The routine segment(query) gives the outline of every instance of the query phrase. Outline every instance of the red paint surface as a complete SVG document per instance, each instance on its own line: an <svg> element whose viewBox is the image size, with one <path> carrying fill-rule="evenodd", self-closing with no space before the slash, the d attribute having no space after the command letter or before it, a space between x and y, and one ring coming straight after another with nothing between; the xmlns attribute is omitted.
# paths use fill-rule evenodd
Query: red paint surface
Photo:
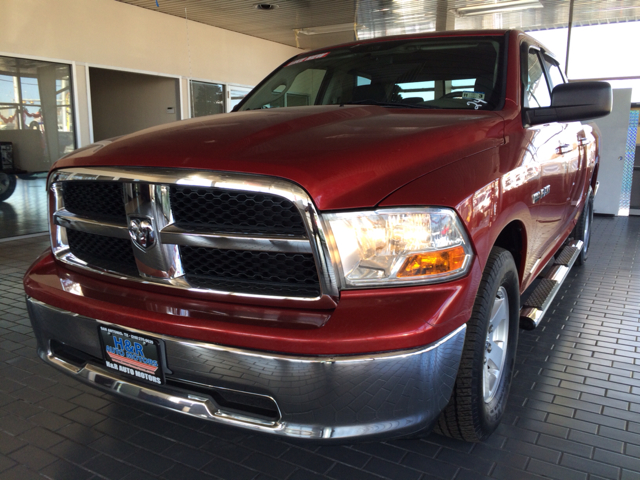
<svg viewBox="0 0 640 480"><path fill-rule="evenodd" d="M73 272L55 262L51 254L43 254L25 275L25 290L28 295L49 305L74 312L84 316L150 332L230 346L269 351L300 354L353 354L403 349L428 345L465 323L470 315L475 292L480 279L480 270L476 263L467 277L453 282L430 286L342 292L340 302L335 309L327 311L307 311L291 309L248 308L244 313L254 316L252 320L242 320L237 305L214 302L187 300L183 297L152 293L95 280ZM321 319L322 327L310 324L308 319Z"/></svg>
<svg viewBox="0 0 640 480"><path fill-rule="evenodd" d="M502 118L494 112L472 111L437 111L402 109L388 109L378 106L328 105L251 111L193 119L152 128L119 138L99 149L81 150L57 162L53 168L84 166L133 166L182 168L240 172L281 177L294 181L305 188L320 210L371 207L393 191L418 177L458 159L502 144Z"/></svg>

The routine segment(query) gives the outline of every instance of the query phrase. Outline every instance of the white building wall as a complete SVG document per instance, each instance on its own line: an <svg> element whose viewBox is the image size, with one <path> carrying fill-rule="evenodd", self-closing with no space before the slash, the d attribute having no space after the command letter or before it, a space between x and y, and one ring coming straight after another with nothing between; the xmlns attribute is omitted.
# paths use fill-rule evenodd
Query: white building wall
<svg viewBox="0 0 640 480"><path fill-rule="evenodd" d="M179 77L182 86L181 111L184 119L188 111L188 78L208 79L213 82L253 86L282 62L301 51L295 48L137 7L110 0L0 0L0 17L4 18L0 43L0 55L56 61L74 64L79 147L89 143L91 129L88 97L90 86L86 72L86 65L97 67Z"/></svg>

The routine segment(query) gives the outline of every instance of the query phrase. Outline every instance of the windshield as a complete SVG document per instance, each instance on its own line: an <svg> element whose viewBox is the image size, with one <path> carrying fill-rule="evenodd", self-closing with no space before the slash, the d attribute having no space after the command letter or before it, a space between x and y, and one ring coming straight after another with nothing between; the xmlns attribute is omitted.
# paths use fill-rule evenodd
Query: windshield
<svg viewBox="0 0 640 480"><path fill-rule="evenodd" d="M453 39L422 39L375 43L342 48L308 56L300 56L274 72L243 103L239 110L245 110L316 105L370 104L388 107L491 110L502 105L502 84L501 63L502 37L466 37Z"/></svg>

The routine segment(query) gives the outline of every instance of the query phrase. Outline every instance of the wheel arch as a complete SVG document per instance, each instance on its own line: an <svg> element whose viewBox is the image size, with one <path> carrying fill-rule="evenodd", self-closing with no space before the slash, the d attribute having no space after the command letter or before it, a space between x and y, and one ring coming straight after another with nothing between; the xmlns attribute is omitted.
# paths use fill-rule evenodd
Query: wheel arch
<svg viewBox="0 0 640 480"><path fill-rule="evenodd" d="M593 173L592 173L590 181L590 185L593 191L595 191L599 172L600 163L596 162Z"/></svg>
<svg viewBox="0 0 640 480"><path fill-rule="evenodd" d="M519 282L521 286L524 276L526 260L527 245L526 230L524 224L518 220L514 220L504 227L496 239L493 245L504 249L510 252L513 257L518 271Z"/></svg>

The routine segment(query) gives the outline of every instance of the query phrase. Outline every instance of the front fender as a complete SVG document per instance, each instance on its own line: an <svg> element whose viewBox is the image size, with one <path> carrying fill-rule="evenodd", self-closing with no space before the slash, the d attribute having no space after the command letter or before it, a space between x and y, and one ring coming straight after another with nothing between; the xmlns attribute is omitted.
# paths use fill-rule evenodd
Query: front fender
<svg viewBox="0 0 640 480"><path fill-rule="evenodd" d="M539 189L539 171L534 165L521 162L514 168L506 172L500 172L500 148L495 148L460 160L419 178L390 195L381 202L380 207L419 205L442 206L455 209L465 225L481 267L483 270L489 254L501 232L512 222L519 222L522 228L523 241L522 245L523 265L527 265L530 254L527 239L534 231L536 225L529 208L531 195Z"/></svg>

